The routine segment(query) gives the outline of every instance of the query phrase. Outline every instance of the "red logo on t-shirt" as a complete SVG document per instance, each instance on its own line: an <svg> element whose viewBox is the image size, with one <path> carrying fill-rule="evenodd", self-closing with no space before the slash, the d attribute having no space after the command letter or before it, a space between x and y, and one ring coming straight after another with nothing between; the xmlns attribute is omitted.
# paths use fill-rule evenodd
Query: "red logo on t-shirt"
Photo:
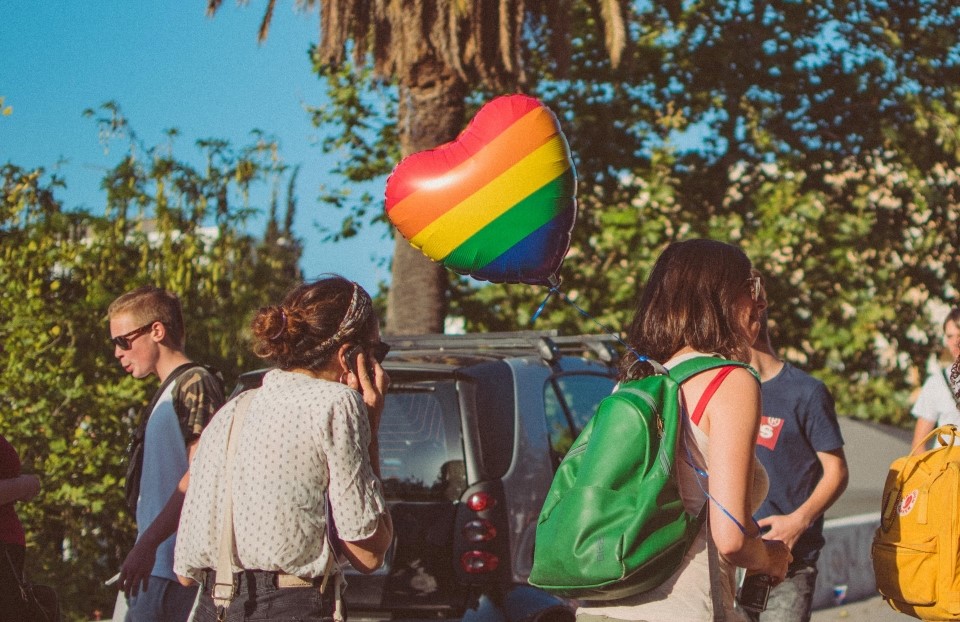
<svg viewBox="0 0 960 622"><path fill-rule="evenodd" d="M780 433L783 428L783 419L771 417L763 416L762 415L757 440L757 445L765 447L771 450L775 449Z"/></svg>

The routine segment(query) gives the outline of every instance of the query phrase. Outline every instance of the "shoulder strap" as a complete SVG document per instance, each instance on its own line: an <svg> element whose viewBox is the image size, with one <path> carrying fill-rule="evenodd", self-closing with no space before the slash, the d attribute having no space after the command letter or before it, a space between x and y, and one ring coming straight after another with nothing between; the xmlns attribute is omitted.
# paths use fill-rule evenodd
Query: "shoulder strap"
<svg viewBox="0 0 960 622"><path fill-rule="evenodd" d="M717 357L702 356L694 358L674 366L670 371L670 376L679 384L696 375L708 370L720 367L727 367L727 371L721 371L708 387L701 398L701 402L696 409L700 410L701 403L705 409L706 403L725 378L734 368L741 367L750 371L759 384L759 374L750 365L737 361L728 360ZM708 478L706 470L700 467L695 463L687 442L687 434L685 430L679 434L679 442L685 451L684 460L694 471L698 485L706 499L714 503L726 516L732 520L744 535L748 535L747 529L721 504L711 495L702 482ZM751 518L756 526L756 534L761 533L755 519ZM699 412L698 419L703 415Z"/></svg>
<svg viewBox="0 0 960 622"><path fill-rule="evenodd" d="M147 423L153 409L168 386L179 378L182 374L196 366L193 362L189 362L176 367L159 386L148 404L141 414L139 425L135 433L135 438L139 440L143 440Z"/></svg>
<svg viewBox="0 0 960 622"><path fill-rule="evenodd" d="M194 362L189 364L185 364L183 370L177 376L185 375L188 372L196 370L207 373L218 382L222 385L223 383L223 378L222 374L219 370L212 366ZM181 370L179 366L175 371Z"/></svg>
<svg viewBox="0 0 960 622"><path fill-rule="evenodd" d="M719 372L711 381L703 393L690 419L694 425L698 425L704 413L706 407L712 397L729 373L738 367L734 365L728 365L721 368Z"/></svg>
<svg viewBox="0 0 960 622"><path fill-rule="evenodd" d="M205 364L194 363L177 376L173 390L173 407L179 421L184 440L188 444L196 439L197 435L193 429L198 421L191 415L195 411L202 413L202 424L205 425L213 415L224 403L224 381L221 373L213 367ZM192 401L188 407L185 384L194 377L202 387L200 391L206 396L206 401Z"/></svg>
<svg viewBox="0 0 960 622"><path fill-rule="evenodd" d="M669 374L677 383L681 384L692 377L708 370L726 366L731 366L742 367L750 371L759 382L759 375L749 364L738 361L725 359L718 356L699 356L677 364L669 370Z"/></svg>
<svg viewBox="0 0 960 622"><path fill-rule="evenodd" d="M26 588L21 572L18 571L14 563L6 546L0 543L0 546L3 550L11 570L11 572L15 579L23 600L27 600L28 594L27 596Z"/></svg>
<svg viewBox="0 0 960 622"><path fill-rule="evenodd" d="M234 596L234 588L232 568L233 549L235 544L232 505L232 475L239 434L252 397L256 390L247 390L237 398L237 405L230 423L227 442L224 481L225 490L223 515L220 534L217 567L215 571L213 598L218 609L227 607Z"/></svg>

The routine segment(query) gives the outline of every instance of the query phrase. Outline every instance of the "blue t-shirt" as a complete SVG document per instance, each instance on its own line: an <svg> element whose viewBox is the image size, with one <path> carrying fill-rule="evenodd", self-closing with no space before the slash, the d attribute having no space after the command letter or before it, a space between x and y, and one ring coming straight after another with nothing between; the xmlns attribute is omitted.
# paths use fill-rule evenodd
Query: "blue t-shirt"
<svg viewBox="0 0 960 622"><path fill-rule="evenodd" d="M169 384L156 404L148 419L144 440L144 451L140 493L136 511L138 540L159 515L189 467L187 450L173 402L173 391L176 384ZM156 551L155 563L151 575L177 582L177 577L172 571L176 536L175 532L159 545Z"/></svg>
<svg viewBox="0 0 960 622"><path fill-rule="evenodd" d="M773 378L761 384L763 414L758 436L756 455L767 471L770 481L769 494L754 517L758 520L767 516L790 514L807 500L824 473L816 453L836 450L844 446L832 397L822 382L785 362L783 369ZM792 551L795 561L815 562L824 543L822 533L824 519L821 515L798 540Z"/></svg>

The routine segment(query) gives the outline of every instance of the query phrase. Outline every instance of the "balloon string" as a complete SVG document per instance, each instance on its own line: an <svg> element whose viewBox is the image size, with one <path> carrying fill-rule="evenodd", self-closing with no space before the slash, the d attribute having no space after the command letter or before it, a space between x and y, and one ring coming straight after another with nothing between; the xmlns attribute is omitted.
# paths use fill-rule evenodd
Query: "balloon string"
<svg viewBox="0 0 960 622"><path fill-rule="evenodd" d="M532 317L530 323L533 324L540 316L551 297L556 294L578 311L582 316L588 319L605 332L613 337L630 352L636 356L639 362L648 361L648 357L639 353L626 343L618 334L595 318L586 311L580 307L568 297L557 287L553 286Z"/></svg>
<svg viewBox="0 0 960 622"><path fill-rule="evenodd" d="M531 318L530 323L531 325L535 323L544 310L548 302L554 293L559 293L559 289L555 287L551 287L547 295L535 312Z"/></svg>

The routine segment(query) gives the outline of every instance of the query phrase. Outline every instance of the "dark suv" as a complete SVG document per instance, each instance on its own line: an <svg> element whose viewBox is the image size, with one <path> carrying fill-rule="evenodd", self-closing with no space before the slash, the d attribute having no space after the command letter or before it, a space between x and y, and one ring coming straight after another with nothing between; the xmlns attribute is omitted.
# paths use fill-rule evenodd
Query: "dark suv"
<svg viewBox="0 0 960 622"><path fill-rule="evenodd" d="M403 618L462 618L467 621L572 620L574 615L566 603L528 585L537 517L557 465L601 399L613 390L616 354L611 336L561 337L550 331L452 336L437 335L386 339L393 347L384 364L392 380L380 426L381 472L395 530L395 541L381 570L367 576L346 568L348 587L344 594L351 620ZM258 386L265 369L242 375L237 391Z"/></svg>

